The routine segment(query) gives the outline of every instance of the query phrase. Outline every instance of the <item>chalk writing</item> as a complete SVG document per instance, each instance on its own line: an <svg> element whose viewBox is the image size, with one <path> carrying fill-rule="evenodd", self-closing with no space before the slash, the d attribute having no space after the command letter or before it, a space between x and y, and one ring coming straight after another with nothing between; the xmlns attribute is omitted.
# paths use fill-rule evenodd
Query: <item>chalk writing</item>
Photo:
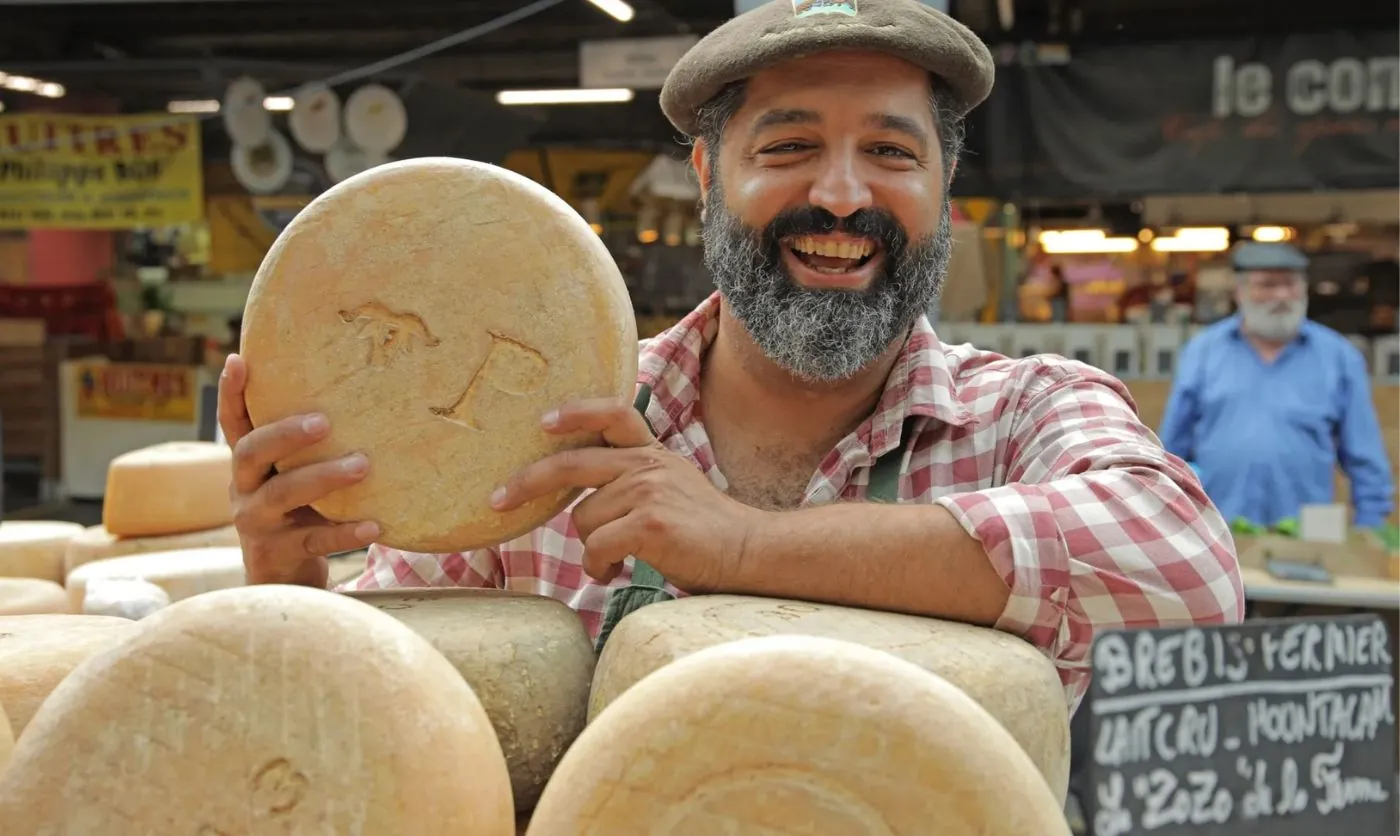
<svg viewBox="0 0 1400 836"><path fill-rule="evenodd" d="M411 352L416 343L429 348L437 347L441 341L431 333L423 319L415 314L394 311L377 301L371 301L352 309L339 311L338 316L343 323L359 325L358 335L368 342L368 354L366 363L370 368L383 369L398 356Z"/></svg>
<svg viewBox="0 0 1400 836"><path fill-rule="evenodd" d="M521 341L493 332L486 358L474 373L461 393L451 404L441 407L429 407L432 414L474 430L483 430L483 416L489 413L493 406L489 401L497 394L515 397L527 395L540 389L546 381L549 368L548 362L540 352Z"/></svg>
<svg viewBox="0 0 1400 836"><path fill-rule="evenodd" d="M1143 833L1218 835L1246 832L1263 836L1302 836L1345 829L1348 835L1398 832L1395 800L1396 736L1391 652L1384 622L1372 615L1339 618L1258 621L1230 627L1110 632L1097 638L1092 653L1095 675L1088 704L1093 737L1088 819L1096 836L1130 836Z"/></svg>

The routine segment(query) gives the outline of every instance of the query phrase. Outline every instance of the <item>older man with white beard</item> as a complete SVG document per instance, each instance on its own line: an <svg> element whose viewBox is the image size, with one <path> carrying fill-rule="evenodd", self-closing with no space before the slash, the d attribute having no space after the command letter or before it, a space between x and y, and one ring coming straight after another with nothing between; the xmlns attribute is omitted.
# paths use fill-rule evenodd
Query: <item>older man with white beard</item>
<svg viewBox="0 0 1400 836"><path fill-rule="evenodd" d="M704 251L719 292L667 332L642 344L636 401L561 404L541 419L547 432L600 432L608 445L555 455L528 467L499 487L494 506L503 510L570 487L588 491L571 508L530 535L466 554L414 554L375 545L355 589L413 586L501 587L555 597L574 608L599 644L640 599L716 592L781 597L909 613L996 627L1025 637L1056 663L1072 709L1089 682L1089 647L1100 629L1238 621L1243 612L1238 569L1228 529L1188 467L1166 453L1139 421L1120 382L1086 365L1047 356L1017 360L938 341L924 314L940 291L951 249L949 186L960 150L962 118L990 93L994 63L985 45L953 19L915 0L833 0L818 5L778 0L737 18L703 39L675 68L661 97L664 112L694 142L692 162L704 194ZM323 421L290 420L252 430L242 399L247 370L235 356L221 379L221 422L235 450L234 503L251 581L324 585L326 553L364 547L378 534L374 520L330 525L300 506L361 479L372 463L326 464L274 475L272 462L335 431Z"/></svg>
<svg viewBox="0 0 1400 836"><path fill-rule="evenodd" d="M1209 496L1229 519L1241 518L1265 527L1299 515L1302 505L1332 502L1337 464L1350 479L1354 526L1364 528L1380 526L1393 509L1394 491L1390 466L1373 404L1366 363L1359 351L1339 333L1307 319L1307 257L1289 244L1244 243L1232 255L1238 281L1236 296L1238 313L1199 334L1184 348L1160 433L1165 448L1196 465Z"/></svg>

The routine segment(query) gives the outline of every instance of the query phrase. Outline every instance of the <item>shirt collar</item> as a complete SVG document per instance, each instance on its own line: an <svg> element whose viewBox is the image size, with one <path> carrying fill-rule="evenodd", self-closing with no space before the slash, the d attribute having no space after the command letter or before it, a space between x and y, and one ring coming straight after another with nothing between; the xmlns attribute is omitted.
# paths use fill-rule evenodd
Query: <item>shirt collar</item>
<svg viewBox="0 0 1400 836"><path fill-rule="evenodd" d="M926 316L919 316L897 358L871 418L856 431L875 458L900 446L906 420L924 416L950 425L963 426L973 421L973 415L952 396L955 382L945 347L938 339ZM716 292L669 330L641 344L638 383L652 388L653 397L647 414L659 439L679 430L690 421L699 397L700 376L704 354L718 330L720 294Z"/></svg>

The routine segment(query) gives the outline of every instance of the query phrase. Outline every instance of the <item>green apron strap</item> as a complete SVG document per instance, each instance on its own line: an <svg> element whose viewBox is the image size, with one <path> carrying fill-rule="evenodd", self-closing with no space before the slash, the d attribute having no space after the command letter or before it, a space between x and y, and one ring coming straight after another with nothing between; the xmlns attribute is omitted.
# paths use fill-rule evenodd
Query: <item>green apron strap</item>
<svg viewBox="0 0 1400 836"><path fill-rule="evenodd" d="M900 445L877 458L870 469L866 495L866 501L884 503L897 503L899 499L899 485L904 454L914 438L910 429L918 416L908 418L904 423Z"/></svg>
<svg viewBox="0 0 1400 836"><path fill-rule="evenodd" d="M648 564L634 556L629 586L610 590L602 626L594 648L600 652L616 626L626 615L650 604L674 599L673 595L665 589L663 576ZM645 417L652 395L651 386L642 385L639 389L633 406L647 422L648 430L655 436L655 429Z"/></svg>

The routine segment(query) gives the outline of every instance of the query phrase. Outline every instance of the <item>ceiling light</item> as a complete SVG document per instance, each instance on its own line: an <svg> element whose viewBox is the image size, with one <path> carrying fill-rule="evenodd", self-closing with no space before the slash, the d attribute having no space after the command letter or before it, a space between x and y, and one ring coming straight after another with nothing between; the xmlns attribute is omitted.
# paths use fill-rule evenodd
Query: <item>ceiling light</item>
<svg viewBox="0 0 1400 836"><path fill-rule="evenodd" d="M1255 228L1252 233L1253 240L1260 242L1282 242L1292 240L1296 235L1296 231L1288 227L1274 226L1261 226Z"/></svg>
<svg viewBox="0 0 1400 836"><path fill-rule="evenodd" d="M220 102L216 100L178 100L168 102L167 111L171 113L186 114L193 114L218 113L220 109Z"/></svg>
<svg viewBox="0 0 1400 836"><path fill-rule="evenodd" d="M67 94L64 85L54 82L49 82L34 78L0 72L0 87L19 92L30 93L48 98L62 98Z"/></svg>
<svg viewBox="0 0 1400 836"><path fill-rule="evenodd" d="M633 7L623 0L587 0L593 5L620 22L630 22L635 15Z"/></svg>
<svg viewBox="0 0 1400 836"><path fill-rule="evenodd" d="M294 98L287 96L271 96L265 98L263 102L264 108L269 111L291 111L294 107Z"/></svg>
<svg viewBox="0 0 1400 836"><path fill-rule="evenodd" d="M635 93L630 89L595 88L581 88L579 89L502 91L497 94L497 102L503 105L597 104L602 103L623 103L632 101Z"/></svg>
<svg viewBox="0 0 1400 836"><path fill-rule="evenodd" d="M1088 254L1131 253L1138 249L1139 243L1137 239L1132 237L1108 237L1103 229L1077 229L1073 230L1047 230L1039 234L1038 239L1041 250L1047 254Z"/></svg>

